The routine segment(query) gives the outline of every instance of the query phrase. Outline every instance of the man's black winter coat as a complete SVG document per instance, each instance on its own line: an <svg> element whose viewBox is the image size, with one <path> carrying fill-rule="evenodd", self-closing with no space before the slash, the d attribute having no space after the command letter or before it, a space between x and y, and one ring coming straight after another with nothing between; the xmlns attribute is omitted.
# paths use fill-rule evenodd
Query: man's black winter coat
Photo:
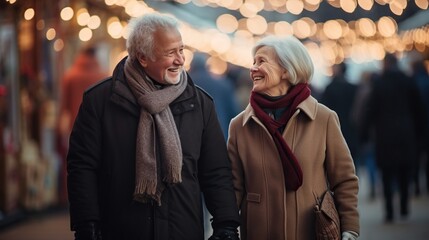
<svg viewBox="0 0 429 240"><path fill-rule="evenodd" d="M135 168L136 136L140 109L126 82L123 67L125 58L117 66L112 77L101 82L86 91L71 134L69 151L67 159L68 179L68 191L70 204L71 226L87 221L101 221L103 240L153 240L202 240L204 236L201 192L203 193L208 209L214 217L214 225L222 225L227 222L238 225L239 218L232 183L232 176L224 138L218 122L212 99L193 84L192 80L188 76L188 85L183 94L174 101L170 105L180 137L183 155L182 183L166 187L163 193L161 207L151 203L143 204L132 200L135 184Z"/></svg>

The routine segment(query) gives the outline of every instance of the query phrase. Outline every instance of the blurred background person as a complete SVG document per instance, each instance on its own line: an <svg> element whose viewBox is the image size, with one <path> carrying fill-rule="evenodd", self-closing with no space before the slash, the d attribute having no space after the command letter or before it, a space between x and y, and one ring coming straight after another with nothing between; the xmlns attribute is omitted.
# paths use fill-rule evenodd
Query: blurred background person
<svg viewBox="0 0 429 240"><path fill-rule="evenodd" d="M363 116L365 111L367 107L368 98L371 90L372 79L375 73L371 71L364 71L361 75L359 84L358 84L351 112L351 117L352 125L356 128L357 138L359 138L359 133L362 128ZM369 137L366 142L362 143L358 140L356 145L357 157L359 159L354 161L359 164L358 168L363 166L368 177L369 183L369 196L372 201L376 198L377 174L377 169L375 161L374 148L374 142L372 137Z"/></svg>
<svg viewBox="0 0 429 240"><path fill-rule="evenodd" d="M230 120L238 114L240 110L239 105L237 98L235 94L234 86L231 81L226 75L215 75L209 71L207 63L207 55L201 52L195 52L194 55L189 72L189 73L194 80L196 84L205 90L214 100L216 111L226 140L228 136L228 129Z"/></svg>
<svg viewBox="0 0 429 240"><path fill-rule="evenodd" d="M61 83L61 92L59 118L57 132L58 136L57 147L59 155L61 159L61 165L59 189L60 203L64 205L67 201L66 178L66 167L65 160L68 149L68 142L72 127L81 103L84 91L93 84L108 76L108 73L101 68L99 61L97 58L97 48L94 46L88 46L82 48L78 53L71 66L65 73Z"/></svg>
<svg viewBox="0 0 429 240"><path fill-rule="evenodd" d="M339 118L342 132L345 138L352 155L356 167L360 165L356 163L357 157L357 141L356 130L355 126L352 121L352 116L351 116L357 88L357 86L349 82L346 76L347 68L347 64L343 62L338 64L333 65L332 69L333 75L330 83L326 87L321 96L320 102L336 112Z"/></svg>
<svg viewBox="0 0 429 240"><path fill-rule="evenodd" d="M419 135L421 127L420 122L423 117L422 107L422 103L417 86L404 72L399 69L398 61L395 55L391 54L387 54L384 59L383 64L383 70L380 75L375 77L369 98L362 128L363 133L362 138L364 142L368 139L372 127L374 131L376 162L381 174L384 196L385 218L385 223L390 223L394 221L395 212L394 209L394 197L395 187L398 186L400 195L400 204L399 213L402 218L408 217L409 213L409 186L412 172L416 163L417 157Z"/></svg>
<svg viewBox="0 0 429 240"><path fill-rule="evenodd" d="M423 123L424 129L420 130L425 133L419 143L419 152L415 169L414 173L415 195L419 196L421 191L420 176L421 172L425 175L425 181L427 193L429 194L429 74L424 61L421 59L417 59L411 63L412 77L415 81L417 85L424 105L425 117ZM420 170L422 166L425 169L422 171Z"/></svg>

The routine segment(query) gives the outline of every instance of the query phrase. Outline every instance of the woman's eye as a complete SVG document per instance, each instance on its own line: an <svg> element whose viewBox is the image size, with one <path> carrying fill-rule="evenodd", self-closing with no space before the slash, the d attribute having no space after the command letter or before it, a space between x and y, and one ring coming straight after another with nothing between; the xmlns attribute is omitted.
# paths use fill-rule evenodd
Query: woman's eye
<svg viewBox="0 0 429 240"><path fill-rule="evenodd" d="M265 61L261 60L257 60L259 61L255 61L254 60L253 65L257 64L255 65L259 65Z"/></svg>

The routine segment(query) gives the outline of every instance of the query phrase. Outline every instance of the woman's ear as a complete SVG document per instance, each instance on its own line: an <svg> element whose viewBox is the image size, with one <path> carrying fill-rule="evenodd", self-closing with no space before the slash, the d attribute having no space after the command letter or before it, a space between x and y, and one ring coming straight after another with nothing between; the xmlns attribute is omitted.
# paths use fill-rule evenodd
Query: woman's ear
<svg viewBox="0 0 429 240"><path fill-rule="evenodd" d="M284 79L289 80L289 74L287 70L285 69L284 69L281 76L281 79Z"/></svg>

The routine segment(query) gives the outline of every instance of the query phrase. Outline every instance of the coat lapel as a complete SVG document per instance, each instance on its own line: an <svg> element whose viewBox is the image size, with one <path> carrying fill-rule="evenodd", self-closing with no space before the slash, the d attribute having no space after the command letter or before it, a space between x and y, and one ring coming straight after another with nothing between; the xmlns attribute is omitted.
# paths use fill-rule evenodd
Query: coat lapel
<svg viewBox="0 0 429 240"><path fill-rule="evenodd" d="M112 93L109 100L126 110L132 114L136 116L140 116L140 110L137 101L125 81L124 65L126 58L123 58L114 71L112 78L113 78Z"/></svg>

